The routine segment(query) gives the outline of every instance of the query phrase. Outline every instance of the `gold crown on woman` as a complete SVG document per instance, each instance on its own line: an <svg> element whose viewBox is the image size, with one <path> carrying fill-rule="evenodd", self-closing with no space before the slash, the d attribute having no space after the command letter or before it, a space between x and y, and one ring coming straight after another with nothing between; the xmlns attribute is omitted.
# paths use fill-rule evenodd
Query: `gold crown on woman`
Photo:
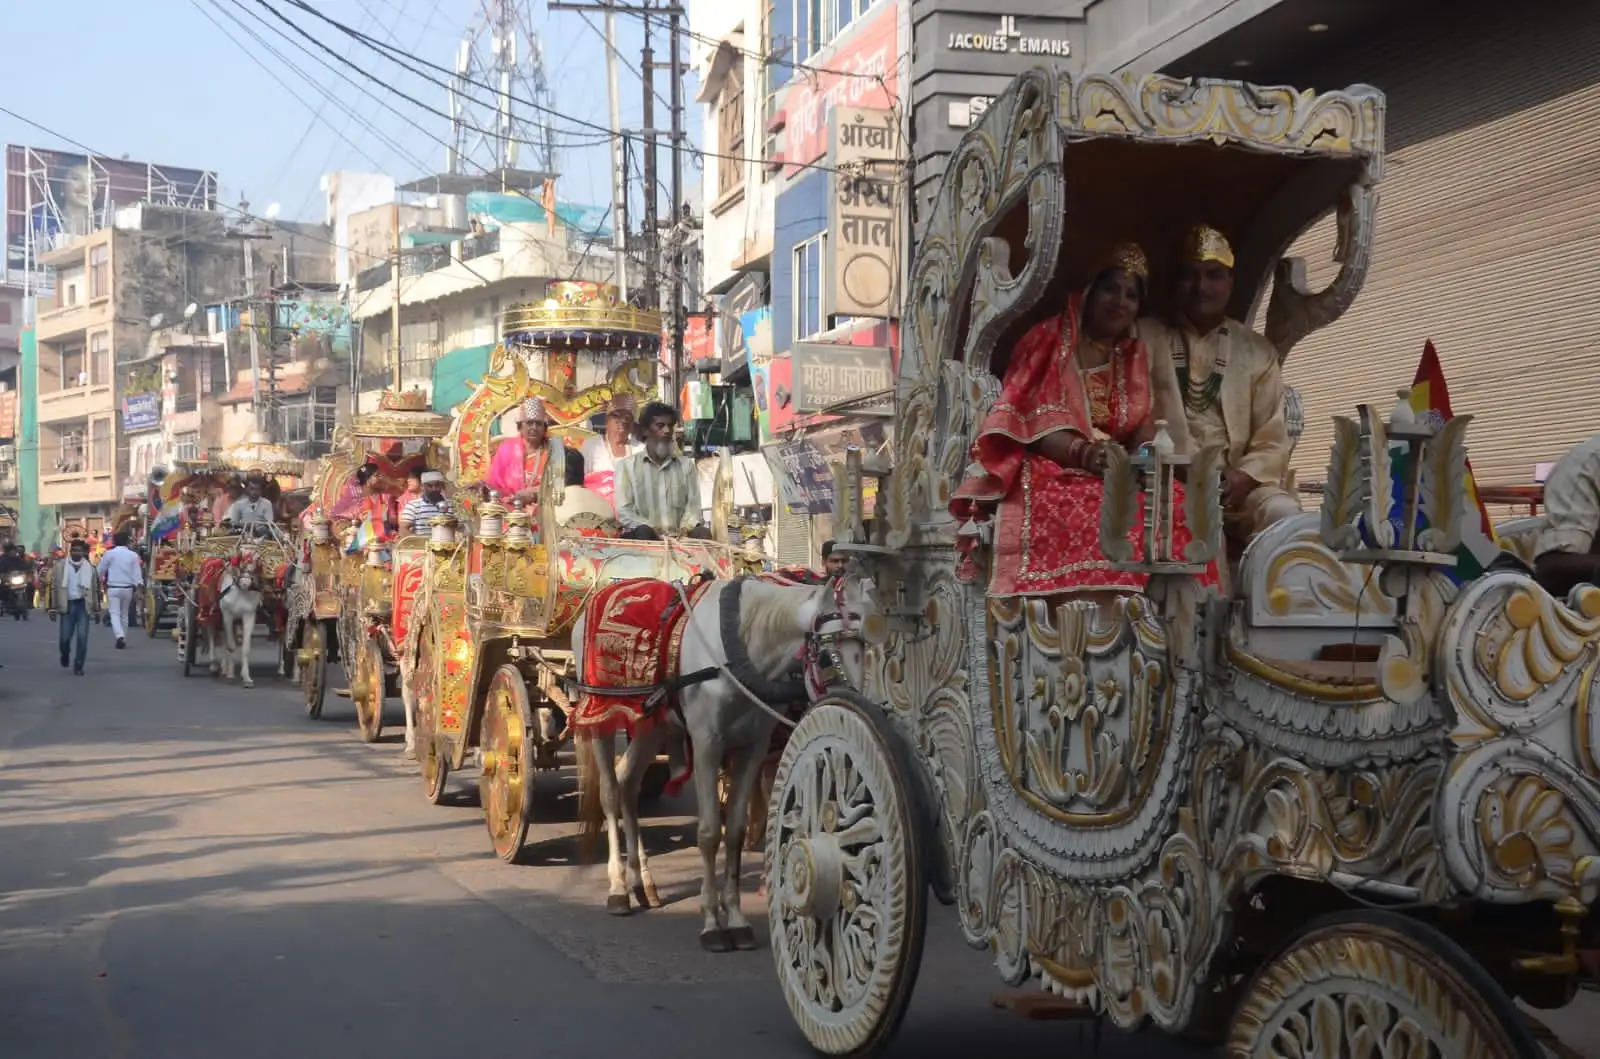
<svg viewBox="0 0 1600 1059"><path fill-rule="evenodd" d="M1235 260L1231 246L1225 236L1217 229L1202 224L1192 228L1185 239L1182 251L1182 259L1189 262L1200 262L1214 261L1230 269L1234 268Z"/></svg>
<svg viewBox="0 0 1600 1059"><path fill-rule="evenodd" d="M1149 268L1147 256L1136 242L1126 241L1117 244L1104 256L1096 270L1097 274L1112 270L1121 270L1142 280L1149 280Z"/></svg>

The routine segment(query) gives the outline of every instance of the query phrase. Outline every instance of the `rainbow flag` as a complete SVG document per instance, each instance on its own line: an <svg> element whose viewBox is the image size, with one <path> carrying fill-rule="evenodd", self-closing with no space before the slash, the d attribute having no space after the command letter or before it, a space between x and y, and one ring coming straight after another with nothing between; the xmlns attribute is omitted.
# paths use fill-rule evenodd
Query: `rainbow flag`
<svg viewBox="0 0 1600 1059"><path fill-rule="evenodd" d="M1485 505L1481 499L1469 461L1466 468L1465 486L1468 499L1461 527L1461 542L1457 550L1457 566L1449 574L1458 584L1479 577L1500 552L1499 543ZM1425 345L1409 395L1409 405L1418 422L1429 424L1437 431L1453 416L1445 376L1436 350L1430 339ZM1409 450L1403 443L1390 447L1394 503L1389 517L1398 530L1403 524L1403 484L1411 477ZM1426 528L1424 519L1417 528Z"/></svg>
<svg viewBox="0 0 1600 1059"><path fill-rule="evenodd" d="M174 540L182 526L183 516L181 499L175 498L161 506L151 523L150 536L155 542Z"/></svg>
<svg viewBox="0 0 1600 1059"><path fill-rule="evenodd" d="M350 545L346 550L346 554L357 554L364 551L368 542L378 538L378 533L370 510L366 510L357 525L357 530Z"/></svg>

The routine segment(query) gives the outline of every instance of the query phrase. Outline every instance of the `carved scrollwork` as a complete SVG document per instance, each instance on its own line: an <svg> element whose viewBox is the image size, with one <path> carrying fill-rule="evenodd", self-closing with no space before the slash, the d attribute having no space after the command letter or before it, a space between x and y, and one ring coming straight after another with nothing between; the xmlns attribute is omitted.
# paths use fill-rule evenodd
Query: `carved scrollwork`
<svg viewBox="0 0 1600 1059"><path fill-rule="evenodd" d="M1440 636L1442 683L1455 713L1450 738L1457 755L1438 795L1445 859L1455 882L1468 892L1497 901L1520 902L1573 896L1588 904L1600 893L1600 765L1594 750L1600 742L1600 724L1595 679L1600 666L1600 590L1584 585L1563 605L1523 575L1496 572L1470 585L1451 609Z"/></svg>

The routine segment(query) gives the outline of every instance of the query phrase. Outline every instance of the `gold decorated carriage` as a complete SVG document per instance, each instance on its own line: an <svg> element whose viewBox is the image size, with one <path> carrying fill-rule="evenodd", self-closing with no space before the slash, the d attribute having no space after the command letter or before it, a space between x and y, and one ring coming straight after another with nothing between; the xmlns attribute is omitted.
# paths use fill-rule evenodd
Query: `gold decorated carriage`
<svg viewBox="0 0 1600 1059"><path fill-rule="evenodd" d="M146 588L146 624L154 636L162 611L175 604L179 618L173 633L185 677L197 664L200 610L196 581L208 559L228 559L238 553L246 538L219 525L218 508L229 496L242 492L243 479L255 473L267 478L269 499L274 499L284 485L296 483L304 470L303 461L259 432L202 460L178 460L150 477L156 493L176 497L178 527L167 543L152 541ZM287 526L276 522L266 534L248 539L262 563L264 578L262 609L275 630L281 628L294 554ZM278 636L280 668L288 662L287 637Z"/></svg>
<svg viewBox="0 0 1600 1059"><path fill-rule="evenodd" d="M291 617L296 671L309 718L320 718L326 693L328 663L336 656L344 667L362 739L374 743L381 735L385 699L398 694L397 642L404 637L404 619L416 590L415 584L394 574L426 539L403 535L388 541L365 519L357 472L366 462L376 463L388 489L398 493L407 472L442 465L437 440L445 435L451 420L429 410L425 393L386 391L377 411L355 416L348 430L337 431L334 452L321 459L302 536L301 557L303 576L295 594Z"/></svg>
<svg viewBox="0 0 1600 1059"><path fill-rule="evenodd" d="M714 528L723 540L621 541L609 500L585 487L564 485L557 469L543 475L539 501L529 510L505 505L484 486L497 437L494 428L530 394L541 397L553 422L551 436L576 440L589 417L624 395L647 400L653 392L661 329L660 314L619 305L614 287L554 282L544 303L510 307L504 317L505 343L494 351L490 374L457 409L449 443L458 518L440 519L427 546L397 549L396 578L416 578L422 592L403 655L415 704L417 748L428 799L439 802L451 769L460 769L474 749L480 750L482 804L493 846L502 859L516 859L535 811L535 772L559 767L569 705L562 684L571 674L571 627L592 590L630 576L683 579L705 572L729 577L751 564L744 550L726 543L730 495L725 468L714 498ZM644 783L658 787L667 778L660 762Z"/></svg>
<svg viewBox="0 0 1600 1059"><path fill-rule="evenodd" d="M877 581L862 687L815 703L787 742L772 795L767 850L770 933L782 991L801 1031L823 1053L860 1054L885 1046L904 1013L920 957L927 893L956 906L967 942L990 951L1008 983L1034 983L1080 1014L1224 1041L1228 1056L1395 1055L1522 1057L1543 1054L1514 998L1539 1008L1572 998L1600 884L1600 788L1593 678L1600 652L1600 590L1582 587L1564 602L1512 569L1466 578L1454 569L1465 507L1465 418L1425 425L1366 406L1339 423L1323 510L1276 523L1246 549L1223 599L1195 576L1221 554L1216 455L1112 454L1100 550L1150 581L1113 605L987 597L988 550L976 534L976 577L960 562L962 525L947 510L979 426L998 392L1001 358L1031 323L1057 310L1116 239L1138 239L1161 276L1184 229L1201 220L1231 233L1237 258L1230 317L1259 320L1280 355L1350 306L1368 269L1382 156L1385 97L1365 85L1326 95L1208 80L1082 78L1040 68L1018 77L953 152L911 269L897 388L895 464L878 497L889 516L870 541L857 528L840 543ZM1303 263L1282 256L1301 233L1332 212L1341 236L1326 287L1307 291ZM1181 471L1194 544L1177 554L1161 523ZM1127 529L1143 533L1149 562L1131 562ZM1393 476L1397 451L1413 471Z"/></svg>

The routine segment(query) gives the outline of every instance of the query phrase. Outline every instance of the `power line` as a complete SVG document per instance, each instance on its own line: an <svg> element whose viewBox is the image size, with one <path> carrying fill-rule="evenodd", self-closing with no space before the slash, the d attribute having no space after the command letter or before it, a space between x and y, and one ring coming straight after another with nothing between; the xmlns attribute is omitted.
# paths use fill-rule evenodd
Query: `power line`
<svg viewBox="0 0 1600 1059"><path fill-rule="evenodd" d="M332 26L400 67L441 87L448 87L445 83L423 73L405 61L454 76L454 72L420 57L383 43L319 11L303 0L286 0L289 4ZM615 132L604 126L582 119L561 114L557 111L521 97L510 95L511 99L534 110L567 120L576 125L629 141L661 143L671 138L660 136L656 129L642 132ZM691 145L687 148L693 153L705 157L765 165L767 160L759 157L715 152ZM804 162L784 161L785 166L796 169L826 172L850 172L850 170L815 161ZM346 57L333 53L339 61L356 69L368 78L385 87L383 81ZM463 78L466 82L491 91L498 91L493 86L468 78ZM302 33L321 47L327 48L302 29ZM260 4L271 9L269 0L255 0ZM390 88L404 98L412 98ZM431 109L425 104L417 103L425 109Z"/></svg>

